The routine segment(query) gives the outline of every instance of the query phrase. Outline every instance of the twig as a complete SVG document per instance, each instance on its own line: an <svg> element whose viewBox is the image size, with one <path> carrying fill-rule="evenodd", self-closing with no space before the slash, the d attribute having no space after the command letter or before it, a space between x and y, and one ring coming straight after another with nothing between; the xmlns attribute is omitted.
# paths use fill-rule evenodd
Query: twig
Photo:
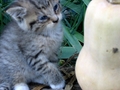
<svg viewBox="0 0 120 90"><path fill-rule="evenodd" d="M76 53L69 58L68 59L60 68L60 69L64 67L66 65L73 59L78 56L78 53Z"/></svg>

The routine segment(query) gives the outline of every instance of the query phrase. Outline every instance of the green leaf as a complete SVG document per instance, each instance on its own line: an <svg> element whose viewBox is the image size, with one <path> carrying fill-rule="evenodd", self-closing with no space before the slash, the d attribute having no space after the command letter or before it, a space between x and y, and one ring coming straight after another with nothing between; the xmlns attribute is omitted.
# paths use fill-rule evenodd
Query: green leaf
<svg viewBox="0 0 120 90"><path fill-rule="evenodd" d="M74 35L74 37L76 37L80 42L84 43L84 36L78 32L76 31Z"/></svg>
<svg viewBox="0 0 120 90"><path fill-rule="evenodd" d="M72 47L61 47L61 52L59 54L59 58L62 59L66 59L73 55L75 52L76 54L76 50Z"/></svg>
<svg viewBox="0 0 120 90"><path fill-rule="evenodd" d="M73 3L74 2L72 2L65 0L61 0L61 4L64 6L68 7L69 8L78 14L80 13L81 5L79 3L78 5Z"/></svg>
<svg viewBox="0 0 120 90"><path fill-rule="evenodd" d="M72 37L74 36L70 34L69 29L68 27L63 24L63 28L64 34L66 38L70 43L74 49L78 52L81 50L82 46L78 40L74 37Z"/></svg>
<svg viewBox="0 0 120 90"><path fill-rule="evenodd" d="M89 4L91 0L82 0L86 5L87 7L88 5Z"/></svg>

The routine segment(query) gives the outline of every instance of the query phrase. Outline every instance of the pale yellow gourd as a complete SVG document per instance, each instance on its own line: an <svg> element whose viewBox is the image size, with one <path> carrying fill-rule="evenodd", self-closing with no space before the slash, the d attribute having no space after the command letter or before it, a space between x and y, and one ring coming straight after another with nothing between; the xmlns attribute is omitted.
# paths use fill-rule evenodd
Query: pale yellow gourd
<svg viewBox="0 0 120 90"><path fill-rule="evenodd" d="M76 75L78 81L80 86L81 86L82 90L120 90L120 7L119 0L92 0L89 5L86 12L84 24L84 45L81 51L77 60L75 69Z"/></svg>

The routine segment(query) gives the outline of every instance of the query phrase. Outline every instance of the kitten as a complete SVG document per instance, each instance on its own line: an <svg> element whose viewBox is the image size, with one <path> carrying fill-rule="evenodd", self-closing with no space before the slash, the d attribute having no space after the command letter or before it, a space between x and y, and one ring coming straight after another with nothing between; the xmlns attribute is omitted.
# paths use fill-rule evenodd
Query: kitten
<svg viewBox="0 0 120 90"><path fill-rule="evenodd" d="M55 90L62 89L64 86L65 82L62 75L61 74L57 67L58 59L57 54L62 42L63 35L61 23L62 16L61 13L61 8L59 0L16 0L7 8L6 12L12 17L12 21L6 26L0 38L0 90L29 90L27 83L31 82L35 82L43 84L48 85L53 89Z"/></svg>

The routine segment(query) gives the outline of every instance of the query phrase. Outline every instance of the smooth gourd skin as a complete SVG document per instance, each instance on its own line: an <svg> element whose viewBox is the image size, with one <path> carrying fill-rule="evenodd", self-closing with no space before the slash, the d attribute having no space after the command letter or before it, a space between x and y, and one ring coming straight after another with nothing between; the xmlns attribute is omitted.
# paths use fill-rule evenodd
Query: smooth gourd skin
<svg viewBox="0 0 120 90"><path fill-rule="evenodd" d="M83 90L120 90L120 4L111 4L106 0L92 0L89 5L86 12L84 24L84 45L81 51L77 60L75 70L77 79L80 85Z"/></svg>

